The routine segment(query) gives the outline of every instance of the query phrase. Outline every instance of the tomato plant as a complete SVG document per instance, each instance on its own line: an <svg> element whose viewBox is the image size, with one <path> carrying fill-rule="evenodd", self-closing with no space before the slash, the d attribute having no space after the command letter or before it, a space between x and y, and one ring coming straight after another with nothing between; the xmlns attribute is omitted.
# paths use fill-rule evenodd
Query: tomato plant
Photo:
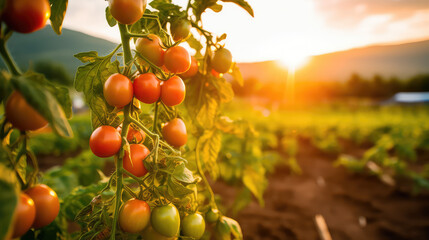
<svg viewBox="0 0 429 240"><path fill-rule="evenodd" d="M188 215L184 217L181 224L182 226L182 232L184 236L190 237L196 239L200 239L203 235L205 231L205 223L204 219L201 215L197 213L193 213Z"/></svg>
<svg viewBox="0 0 429 240"><path fill-rule="evenodd" d="M142 16L146 8L147 1L145 0L109 0L109 6L110 12L112 15L119 23L129 25L134 23L138 21Z"/></svg>
<svg viewBox="0 0 429 240"><path fill-rule="evenodd" d="M160 206L153 209L151 216L151 225L155 231L166 237L173 237L179 235L180 223L180 217L179 212L175 206L171 204L167 204L169 205Z"/></svg>
<svg viewBox="0 0 429 240"><path fill-rule="evenodd" d="M40 228L50 224L54 220L58 214L60 209L60 205L59 200L56 193L52 189L42 183L31 188L26 190L25 192L34 202L36 213L35 219L32 225L35 228Z"/></svg>
<svg viewBox="0 0 429 240"><path fill-rule="evenodd" d="M167 69L172 73L180 74L185 72L190 68L191 64L191 58L189 52L184 48L180 46L173 46L166 51L164 57L164 64Z"/></svg>
<svg viewBox="0 0 429 240"><path fill-rule="evenodd" d="M179 104L182 103L185 97L185 85L183 81L180 77L176 76L174 76L162 83L164 84L161 87L161 99L163 103L167 106L171 107Z"/></svg>
<svg viewBox="0 0 429 240"><path fill-rule="evenodd" d="M136 233L140 232L148 226L150 219L150 208L148 204L144 201L136 199L129 199L123 206L120 213L119 218L119 224L122 230L126 232L132 233Z"/></svg>
<svg viewBox="0 0 429 240"><path fill-rule="evenodd" d="M25 193L21 193L17 208L15 210L15 219L13 225L13 233L12 238L16 238L21 236L28 231L33 224L36 214L36 209L34 201L26 194Z"/></svg>
<svg viewBox="0 0 429 240"><path fill-rule="evenodd" d="M139 100L144 103L149 104L156 102L160 98L161 94L161 89L160 80L152 73L146 73L140 75L134 79L133 85L134 89L134 96Z"/></svg>
<svg viewBox="0 0 429 240"><path fill-rule="evenodd" d="M130 153L126 152L123 161L123 168L132 174L137 177L141 177L145 175L147 171L144 166L143 161L150 152L144 145L140 144L131 144L130 147Z"/></svg>
<svg viewBox="0 0 429 240"><path fill-rule="evenodd" d="M140 143L144 141L146 136L146 135L143 130L138 130L138 128L133 126L131 128L130 126L127 136L127 141L131 143L133 142L136 143ZM119 126L117 129L120 134L121 134L122 128L122 126Z"/></svg>
<svg viewBox="0 0 429 240"><path fill-rule="evenodd" d="M51 9L50 4L48 0L6 0L6 7L4 11L4 15L2 16L6 24L13 30L17 32L24 33L30 33L38 30L44 27L51 14Z"/></svg>
<svg viewBox="0 0 429 240"><path fill-rule="evenodd" d="M182 119L176 118L166 123L162 129L162 133L163 137L166 141L166 142L175 147L180 147L186 144L187 140L187 133L185 124Z"/></svg>
<svg viewBox="0 0 429 240"><path fill-rule="evenodd" d="M67 118L71 117L72 111L69 90L65 87L52 84L43 74L31 71L23 72L16 64L13 57L8 51L7 42L15 32L28 33L36 31L44 27L50 17L50 25L57 34L61 34L62 23L67 6L67 0L36 0L32 1L24 0L7 0L0 3L1 22L0 41L0 55L7 68L0 71L0 103L3 104L4 115L0 117L0 169L2 173L0 177L0 188L2 195L0 201L2 218L0 220L0 239L7 239L19 237L29 231L29 235L37 236L46 230L45 226L56 220L59 210L59 200L55 192L47 186L39 183L41 182L37 158L30 146L32 138L37 135L28 131L37 130L50 123L46 131L51 131L59 137L72 137L72 132Z"/></svg>
<svg viewBox="0 0 429 240"><path fill-rule="evenodd" d="M121 146L121 137L117 130L110 126L100 126L92 133L90 138L89 145L92 151L96 156L101 157L109 157L115 155L119 150Z"/></svg>

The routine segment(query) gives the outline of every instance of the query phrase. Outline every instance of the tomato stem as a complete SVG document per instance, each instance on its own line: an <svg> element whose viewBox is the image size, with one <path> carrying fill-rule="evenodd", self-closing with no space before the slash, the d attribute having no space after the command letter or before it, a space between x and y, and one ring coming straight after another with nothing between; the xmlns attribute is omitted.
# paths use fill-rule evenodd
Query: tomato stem
<svg viewBox="0 0 429 240"><path fill-rule="evenodd" d="M158 110L160 102L158 100L156 103L155 101L154 117L153 125L152 128L152 132L156 133L158 118L159 112Z"/></svg>
<svg viewBox="0 0 429 240"><path fill-rule="evenodd" d="M21 72L19 68L11 56L6 46L6 42L5 39L0 39L0 53L5 63L6 64L13 75L21 75Z"/></svg>
<svg viewBox="0 0 429 240"><path fill-rule="evenodd" d="M196 145L195 156L196 161L197 165L197 170L208 190L210 195L210 205L215 208L217 209L217 207L214 196L214 193L206 177L202 168L202 166L200 156L200 145L201 141L199 140L202 138L198 138Z"/></svg>

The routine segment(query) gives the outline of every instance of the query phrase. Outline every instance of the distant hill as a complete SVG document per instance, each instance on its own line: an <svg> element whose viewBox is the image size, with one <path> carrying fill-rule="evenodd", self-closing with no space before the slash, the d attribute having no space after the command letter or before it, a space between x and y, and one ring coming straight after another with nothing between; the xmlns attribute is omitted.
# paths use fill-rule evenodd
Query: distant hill
<svg viewBox="0 0 429 240"><path fill-rule="evenodd" d="M395 76L401 79L408 78L417 74L425 73L429 73L429 40L424 41L395 45L373 46L314 56L310 59L309 63L302 68L297 70L296 75L296 80L339 81L343 81L348 79L352 73L357 73L364 77L372 77L375 73L385 77ZM256 78L263 82L268 81L276 81L283 76L287 76L285 72L276 61L265 61L267 62L245 63L240 63L239 66L242 70L243 77L246 79L251 78Z"/></svg>
<svg viewBox="0 0 429 240"><path fill-rule="evenodd" d="M8 48L19 66L26 70L30 64L40 60L49 60L58 63L62 63L70 74L73 76L76 70L82 63L74 57L76 53L95 50L99 52L100 55L105 55L112 51L115 48L116 44L103 39L94 37L75 31L67 29L63 29L62 35L56 35L49 25L39 31L29 34L22 34L14 33L10 40L8 42ZM1 60L0 62L0 66L5 69L5 66Z"/></svg>
<svg viewBox="0 0 429 240"><path fill-rule="evenodd" d="M396 76L400 78L407 78L420 73L429 73L429 40L417 42L393 45L373 46L315 56L311 58L310 62L296 73L296 80L344 81L348 79L352 73L357 73L364 77L370 77L377 74L387 77ZM81 64L73 55L80 52L96 50L101 55L105 55L113 50L116 44L103 39L94 37L75 31L63 29L63 34L59 36L55 34L51 28L48 26L43 29L31 34L14 34L8 43L8 47L16 61L23 69L27 69L30 64L40 60L48 60L63 64L72 76ZM253 78L263 82L280 81L287 77L287 70L276 61L266 61L251 63L239 63L244 79ZM4 68L4 64L0 60L0 67Z"/></svg>

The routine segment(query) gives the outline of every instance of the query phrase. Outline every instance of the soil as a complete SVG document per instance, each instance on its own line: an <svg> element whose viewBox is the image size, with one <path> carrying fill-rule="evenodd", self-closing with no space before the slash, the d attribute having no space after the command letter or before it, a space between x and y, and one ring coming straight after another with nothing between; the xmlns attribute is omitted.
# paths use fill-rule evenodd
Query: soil
<svg viewBox="0 0 429 240"><path fill-rule="evenodd" d="M295 175L290 172L287 166L278 166L273 174L269 175L269 184L265 194L265 207L259 206L255 201L242 211L236 217L242 228L244 239L290 239L311 240L320 239L314 220L316 214L321 214L326 221L330 233L333 240L369 240L373 239L382 240L386 239L393 240L412 239L417 240L429 239L429 194L425 193L413 195L407 186L397 186L393 187L382 183L377 177L364 174L353 173L342 167L334 167L333 163L338 157L334 154L324 154L305 141L301 141L297 158L303 173L299 175ZM214 191L222 196L225 205L230 207L236 194L236 189L221 182L214 184ZM343 151L352 151L356 155L362 154L363 150L344 142ZM422 158L427 158L427 154Z"/></svg>

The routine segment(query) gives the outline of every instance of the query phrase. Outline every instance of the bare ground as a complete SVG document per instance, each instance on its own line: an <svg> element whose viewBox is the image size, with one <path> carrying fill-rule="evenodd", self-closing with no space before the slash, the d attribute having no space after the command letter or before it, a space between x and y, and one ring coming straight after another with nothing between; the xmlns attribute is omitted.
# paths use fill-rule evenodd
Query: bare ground
<svg viewBox="0 0 429 240"><path fill-rule="evenodd" d="M252 202L248 207L238 214L237 219L241 225L245 239L320 239L314 223L314 216L319 213L324 217L334 240L369 240L373 239L382 240L400 240L404 239L423 240L429 239L429 194L425 193L416 196L411 194L408 187L391 187L384 184L375 176L352 173L341 167L334 167L333 163L338 156L334 155L324 154L305 141L300 144L300 148L297 158L303 171L303 175L293 175L286 166L278 166L273 174L269 175L269 185L265 194L265 207L260 207L256 202ZM230 205L236 194L235 189L223 183L216 183L213 190L223 196L225 205ZM353 151L358 155L363 151L346 143L344 143L344 151ZM426 153L422 158L428 158Z"/></svg>

